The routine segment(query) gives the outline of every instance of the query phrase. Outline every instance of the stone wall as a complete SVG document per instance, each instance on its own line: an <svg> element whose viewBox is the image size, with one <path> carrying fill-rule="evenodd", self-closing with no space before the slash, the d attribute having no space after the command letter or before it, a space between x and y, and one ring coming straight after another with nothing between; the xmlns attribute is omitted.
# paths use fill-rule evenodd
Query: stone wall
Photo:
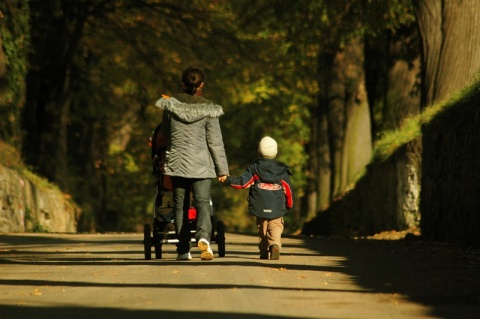
<svg viewBox="0 0 480 319"><path fill-rule="evenodd" d="M78 206L70 199L68 195L64 194L50 185L37 185L16 171L0 165L0 233L41 231L46 232L77 232L77 222L80 212Z"/></svg>
<svg viewBox="0 0 480 319"><path fill-rule="evenodd" d="M420 141L414 140L398 149L394 154L384 161L379 160L370 164L365 175L357 182L354 189L347 193L341 198L333 202L326 211L319 212L315 218L304 224L302 234L311 235L356 235L363 236L372 235L383 231L404 230L419 226L420 221L419 204L420 182L420 159L411 155L420 153Z"/></svg>
<svg viewBox="0 0 480 319"><path fill-rule="evenodd" d="M302 234L325 235L371 235L382 231L406 229L408 227L420 225L421 234L424 239L457 243L480 248L480 81L464 92L461 99L453 100L448 107L422 128L422 140L412 142L399 148L392 156L383 162L373 163L368 167L367 174L357 183L355 188L338 201L334 202L328 210L318 213L317 217L304 225ZM421 159L411 158L409 154L421 154ZM421 153L407 150L421 147ZM421 163L418 167L414 163ZM402 167L407 170L402 172Z"/></svg>
<svg viewBox="0 0 480 319"><path fill-rule="evenodd" d="M480 247L480 80L468 96L459 103L449 108L423 129L423 144L424 142L422 188L420 208L422 212L422 219L421 223L422 235L429 239L436 240L454 242L472 246Z"/></svg>

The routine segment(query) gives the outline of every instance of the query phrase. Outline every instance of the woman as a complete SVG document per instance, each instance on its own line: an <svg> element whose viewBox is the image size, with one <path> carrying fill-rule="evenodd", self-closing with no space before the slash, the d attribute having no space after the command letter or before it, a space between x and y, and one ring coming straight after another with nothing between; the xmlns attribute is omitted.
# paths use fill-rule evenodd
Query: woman
<svg viewBox="0 0 480 319"><path fill-rule="evenodd" d="M188 214L190 189L193 193L194 205L197 211L197 227L195 236L202 260L213 260L213 254L210 244L212 230L211 215L211 185L212 179L218 176L220 180L224 180L229 173L219 121L219 117L224 114L222 107L202 97L202 91L204 84L204 74L199 68L189 67L182 73L183 92L169 97L164 95L157 101L156 106L164 110L161 129L162 134L167 137L168 142L164 167L165 175L171 176L172 182L176 233L179 241L177 245L177 260L190 260L190 232L188 220Z"/></svg>

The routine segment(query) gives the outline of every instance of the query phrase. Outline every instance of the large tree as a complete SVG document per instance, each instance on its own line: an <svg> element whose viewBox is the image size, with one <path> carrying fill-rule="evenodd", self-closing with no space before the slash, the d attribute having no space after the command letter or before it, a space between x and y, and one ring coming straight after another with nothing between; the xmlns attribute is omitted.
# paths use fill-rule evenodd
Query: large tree
<svg viewBox="0 0 480 319"><path fill-rule="evenodd" d="M420 208L422 212L422 233L426 238L461 242L471 245L479 245L478 226L480 222L478 215L479 200L477 195L468 196L478 185L478 100L479 93L477 84L463 98L448 115L456 118L449 119L439 116L436 124L423 128L424 161L422 171L422 187ZM446 0L438 1L416 0L415 7L423 42L424 83L423 88L423 106L427 107L432 104L441 102L478 78L480 70L480 10L480 2L476 0Z"/></svg>
<svg viewBox="0 0 480 319"><path fill-rule="evenodd" d="M462 88L469 83L480 69L480 24L480 1L474 0L441 0L437 1L429 0L418 0L414 2L417 19L423 42L423 60L424 66L423 105L425 106L443 99L450 94Z"/></svg>
<svg viewBox="0 0 480 319"><path fill-rule="evenodd" d="M369 29L365 37L365 65L367 80L367 89L369 102L372 115L372 137L375 142L386 132L393 130L400 130L405 120L419 114L421 110L420 99L421 47L412 5L403 1L380 1L366 10ZM380 193L383 198L390 198L391 204L388 209L379 209L378 215L393 216L385 229L404 229L418 225L420 219L419 202L421 167L421 139L416 139L397 152L393 159L389 162L391 173L374 182L381 189ZM372 201L377 200L373 196Z"/></svg>

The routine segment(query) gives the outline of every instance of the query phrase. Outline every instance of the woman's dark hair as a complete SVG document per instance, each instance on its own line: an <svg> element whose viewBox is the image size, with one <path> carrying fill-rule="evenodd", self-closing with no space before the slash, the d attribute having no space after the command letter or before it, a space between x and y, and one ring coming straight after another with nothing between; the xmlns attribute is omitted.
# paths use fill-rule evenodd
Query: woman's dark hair
<svg viewBox="0 0 480 319"><path fill-rule="evenodd" d="M183 71L182 77L182 81L184 85L184 92L191 95L195 95L196 94L198 90L200 85L204 82L204 75L202 71L198 68L190 66Z"/></svg>

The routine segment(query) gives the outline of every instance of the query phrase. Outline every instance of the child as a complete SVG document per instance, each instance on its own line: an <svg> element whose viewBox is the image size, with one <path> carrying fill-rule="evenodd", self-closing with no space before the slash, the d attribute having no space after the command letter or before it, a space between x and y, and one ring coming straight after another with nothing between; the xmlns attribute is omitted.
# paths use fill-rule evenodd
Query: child
<svg viewBox="0 0 480 319"><path fill-rule="evenodd" d="M281 237L284 227L284 222L283 217L287 211L293 207L293 190L290 179L291 173L288 166L281 162L275 159L277 152L277 142L272 138L267 136L262 138L259 144L258 150L260 157L250 164L244 173L237 177L227 176L224 182L234 188L241 189L250 187L248 201L249 212L256 217L256 222L258 230L259 240L260 259L265 259L278 260L280 256L281 242Z"/></svg>

